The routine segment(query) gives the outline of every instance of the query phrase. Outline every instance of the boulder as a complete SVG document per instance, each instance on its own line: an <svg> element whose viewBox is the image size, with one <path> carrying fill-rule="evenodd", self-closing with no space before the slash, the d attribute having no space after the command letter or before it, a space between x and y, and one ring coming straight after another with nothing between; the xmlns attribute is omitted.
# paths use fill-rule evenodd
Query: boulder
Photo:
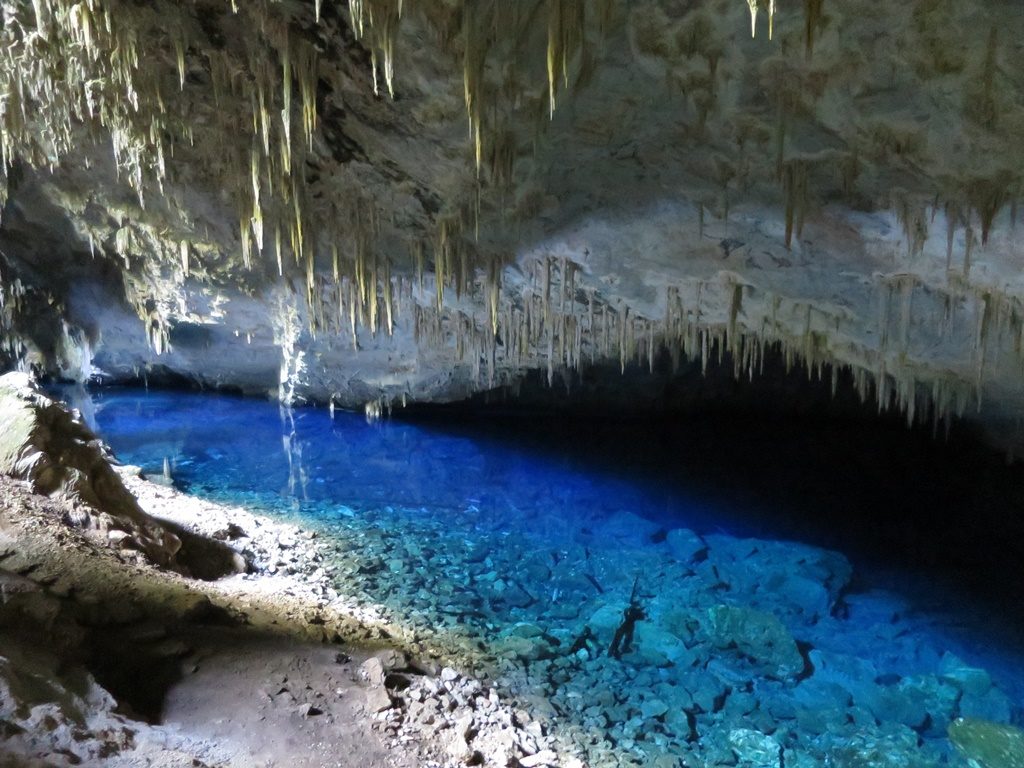
<svg viewBox="0 0 1024 768"><path fill-rule="evenodd" d="M650 544L654 536L664 529L654 522L628 511L619 511L611 515L595 527L595 534L603 538L611 538L628 545L639 546Z"/></svg>
<svg viewBox="0 0 1024 768"><path fill-rule="evenodd" d="M782 749L779 743L774 737L749 729L734 729L729 732L729 742L736 757L738 767L743 768L782 768Z"/></svg>
<svg viewBox="0 0 1024 768"><path fill-rule="evenodd" d="M988 693L992 685L991 675L984 669L969 666L953 654L947 652L941 659L939 667L939 674L940 678L953 684L966 695L980 697Z"/></svg>
<svg viewBox="0 0 1024 768"><path fill-rule="evenodd" d="M713 565L721 580L733 591L752 597L752 604L778 610L780 605L813 621L830 613L852 576L852 567L842 554L794 542L753 539L741 539L721 534L706 536L708 564Z"/></svg>
<svg viewBox="0 0 1024 768"><path fill-rule="evenodd" d="M960 717L979 720L998 721L1009 721L1011 716L1012 702L1000 689L992 687L983 695L977 695L964 693L960 699L958 709L958 713Z"/></svg>
<svg viewBox="0 0 1024 768"><path fill-rule="evenodd" d="M735 649L752 660L767 675L783 678L796 676L804 670L804 661L793 638L785 627L774 615L742 606L718 605L707 610L707 621L705 630L711 642L719 649Z"/></svg>
<svg viewBox="0 0 1024 768"><path fill-rule="evenodd" d="M836 734L833 745L828 751L826 765L842 766L842 768L935 768L939 758L930 750L920 748L918 734L908 727L896 724L884 724L878 728L859 730L852 733Z"/></svg>
<svg viewBox="0 0 1024 768"><path fill-rule="evenodd" d="M878 721L898 723L913 729L922 729L926 724L929 716L927 693L918 686L911 684L904 680L895 685L879 685L856 702L866 707Z"/></svg>
<svg viewBox="0 0 1024 768"><path fill-rule="evenodd" d="M948 734L950 740L972 768L1024 768L1024 731L1013 726L981 720L965 718L958 718L949 725Z"/></svg>
<svg viewBox="0 0 1024 768"><path fill-rule="evenodd" d="M671 530L666 535L666 544L673 557L683 563L690 563L701 559L707 554L708 546L704 539L689 529L680 528Z"/></svg>

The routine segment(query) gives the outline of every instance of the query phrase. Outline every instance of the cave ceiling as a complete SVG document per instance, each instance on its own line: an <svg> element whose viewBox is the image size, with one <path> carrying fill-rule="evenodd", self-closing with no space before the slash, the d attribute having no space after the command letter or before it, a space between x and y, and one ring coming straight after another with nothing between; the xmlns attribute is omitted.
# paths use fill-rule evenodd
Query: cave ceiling
<svg viewBox="0 0 1024 768"><path fill-rule="evenodd" d="M528 370L543 369L552 381L597 363L649 366L662 357L711 364L724 356L739 376L755 376L769 354L816 375L849 381L864 399L924 421L966 413L1006 447L1021 443L1024 249L1015 220L1024 171L1024 10L1019 0L871 2L864 0L516 0L363 0L306 2L258 0L3 0L0 36L0 116L6 201L0 232L0 357L67 377L139 378L163 370L207 385L352 406L457 398L518 380Z"/></svg>

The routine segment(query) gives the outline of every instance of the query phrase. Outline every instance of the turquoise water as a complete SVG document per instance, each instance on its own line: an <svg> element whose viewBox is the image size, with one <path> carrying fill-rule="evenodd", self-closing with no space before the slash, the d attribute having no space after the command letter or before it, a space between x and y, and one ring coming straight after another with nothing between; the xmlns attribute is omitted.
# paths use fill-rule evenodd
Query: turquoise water
<svg viewBox="0 0 1024 768"><path fill-rule="evenodd" d="M887 482L867 468L832 467L799 440L764 441L749 431L745 453L725 439L734 426L695 426L678 441L627 425L560 428L556 425L385 421L369 424L361 415L310 408L283 411L271 403L223 396L110 390L95 394L90 407L99 430L121 459L158 475L168 469L176 485L187 492L285 517L318 529L338 551L337 588L379 605L442 644L453 638L474 644L487 674L509 693L547 712L554 726L577 729L591 756L617 754L624 764L648 764L657 757L753 765L762 746L747 731L774 740L790 764L885 765L886 753L898 764L964 764L946 739L946 724L957 715L1020 723L1024 657L1016 615L997 606L1013 605L1020 586L1000 575L968 585L980 572L977 553L950 560L944 538L894 533L887 526L898 510L951 497L950 488L892 498L865 486ZM618 659L608 656L609 642L633 592L646 617L636 625L634 648ZM853 513L889 498L893 509L857 519ZM587 626L595 639L577 644ZM922 540L914 557L906 542ZM595 699L597 688L615 692Z"/></svg>

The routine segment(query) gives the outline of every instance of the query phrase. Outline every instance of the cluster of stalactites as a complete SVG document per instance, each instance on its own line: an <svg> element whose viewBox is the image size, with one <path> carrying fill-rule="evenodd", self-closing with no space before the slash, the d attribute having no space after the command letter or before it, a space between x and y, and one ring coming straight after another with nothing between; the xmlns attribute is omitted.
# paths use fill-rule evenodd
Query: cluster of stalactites
<svg viewBox="0 0 1024 768"><path fill-rule="evenodd" d="M255 3L234 11L250 15L248 26L259 34L218 50L191 50L189 44L193 22L187 10L110 0L35 0L12 5L0 37L0 149L4 169L18 159L37 167L54 167L65 158L80 155L82 138L111 142L118 175L129 183L144 208L147 185L154 184L162 193L169 174L168 160L178 151L190 151L195 167L234 196L239 212L239 241L243 263L250 267L254 254L264 252L267 229L273 229L279 267L282 271L282 228L295 259L313 273L312 254L307 242L306 184L300 173L306 156L312 150L316 128L317 57L314 47L269 14L265 3ZM191 94L187 76L194 57L206 59L215 103L205 103L203 93ZM123 226L116 234L113 250L128 264L131 230ZM188 273L187 246L180 259ZM174 67L161 66L164 52Z"/></svg>
<svg viewBox="0 0 1024 768"><path fill-rule="evenodd" d="M580 266L567 257L549 257L535 261L515 293L498 291L496 277L481 273L471 277L463 289L473 301L451 305L423 301L434 289L435 275L376 277L373 301L382 307L385 290L409 313L416 342L427 348L451 350L455 363L466 366L478 386L492 387L513 382L527 369L546 368L549 383L592 365L617 361L623 373L629 365L646 366L653 372L664 355L675 371L684 359L699 361L704 372L715 358L720 365L729 357L736 378L758 376L770 356L781 357L787 373L800 364L818 380L829 378L835 395L843 370L862 401L876 403L879 410L897 409L911 424L931 421L935 429L979 401L982 382L924 362L909 349L909 299L915 285L901 279L883 285L883 303L888 307L894 295L900 295L898 318L887 309L880 323L881 347L870 347L838 332L845 319L811 302L791 301L765 294L729 275L667 287L664 317L646 317L617 300L603 298L597 289L587 286ZM1011 336L1018 360L1024 365L1024 308L1017 300L988 293L974 297L981 353ZM317 300L322 308L336 304L336 312L323 310L327 332L351 334L352 344L359 346L356 323L346 325L345 317L366 307L354 282L344 277L338 283L322 283ZM744 307L753 297L759 300L748 316Z"/></svg>
<svg viewBox="0 0 1024 768"><path fill-rule="evenodd" d="M516 108L529 84L516 81L516 68L508 68L507 63L522 56L517 47L531 38L529 26L538 17L546 20L546 62L548 114L553 117L560 88L569 89L573 60L585 45L587 17L593 17L599 29L606 25L615 0L603 0L589 5L583 0L525 0L516 3L495 2L463 3L459 9L462 18L456 48L461 48L464 99L475 164L479 174L490 154L495 155L490 164L498 181L505 181L503 157L508 135L508 113ZM403 0L348 0L351 23L355 34L370 51L375 93L378 89L381 70L389 94L394 96L396 44L403 11Z"/></svg>
<svg viewBox="0 0 1024 768"><path fill-rule="evenodd" d="M146 12L97 0L33 0L33 4L19 3L10 8L0 39L0 92L4 101L0 117L0 150L5 168L18 159L39 167L53 167L66 156L80 149L77 127L84 124L94 139L102 139L101 129L111 138L117 167L143 201L143 178L152 175L161 185L166 175L166 136L180 128L169 115L161 95L159 76L138 65L141 41L135 19Z"/></svg>
<svg viewBox="0 0 1024 768"><path fill-rule="evenodd" d="M403 0L348 0L351 24L357 39L361 40L370 51L374 89L375 94L379 92L379 70L383 70L384 79L389 95L394 97L394 61L396 40L400 21L403 13ZM318 21L320 14L320 0L316 0Z"/></svg>
<svg viewBox="0 0 1024 768"><path fill-rule="evenodd" d="M747 0L749 8L751 23L751 34L752 38L756 38L757 18L760 7L764 4L762 0ZM768 35L770 41L773 38L774 30L774 21L776 10L776 0L768 0L768 18L769 22L768 29Z"/></svg>

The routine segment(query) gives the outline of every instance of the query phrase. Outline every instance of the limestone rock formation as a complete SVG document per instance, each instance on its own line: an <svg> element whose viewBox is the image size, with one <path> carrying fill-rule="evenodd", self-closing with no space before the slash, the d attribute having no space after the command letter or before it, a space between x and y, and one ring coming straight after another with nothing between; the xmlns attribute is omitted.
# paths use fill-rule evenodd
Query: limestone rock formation
<svg viewBox="0 0 1024 768"><path fill-rule="evenodd" d="M647 366L724 357L740 376L754 375L773 354L917 421L970 413L1007 449L1020 444L1024 276L1014 215L1022 192L1024 11L1017 0L921 0L881 4L860 0L710 0L463 2L456 0L195 0L138 4L122 0L3 0L0 124L7 196L0 233L0 332L3 361L67 377L166 378L349 406L458 398L541 369L552 381L597 362Z"/></svg>
<svg viewBox="0 0 1024 768"><path fill-rule="evenodd" d="M93 531L115 547L140 550L153 562L162 565L174 565L182 543L179 538L143 511L112 468L103 445L81 421L61 404L46 397L33 386L27 374L10 373L0 377L0 473L27 481L35 492L72 501L69 523Z"/></svg>

